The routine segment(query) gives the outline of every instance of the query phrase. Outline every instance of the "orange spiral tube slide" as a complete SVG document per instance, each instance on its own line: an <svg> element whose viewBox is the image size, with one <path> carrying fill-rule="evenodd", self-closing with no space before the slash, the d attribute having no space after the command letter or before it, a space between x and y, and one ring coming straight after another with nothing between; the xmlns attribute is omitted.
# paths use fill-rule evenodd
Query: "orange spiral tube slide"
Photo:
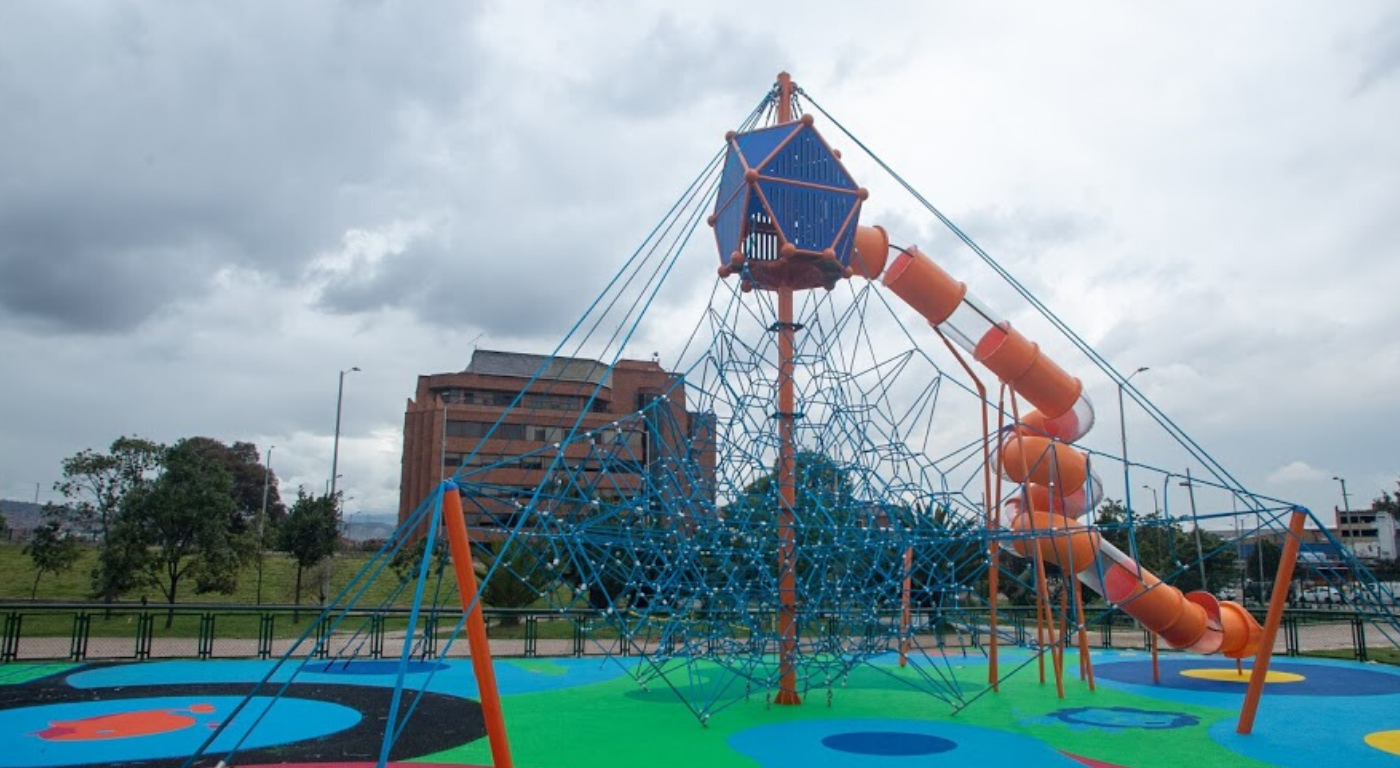
<svg viewBox="0 0 1400 768"><path fill-rule="evenodd" d="M967 294L967 287L964 283L957 281L916 247L911 246L897 257L884 276L884 285L923 316L932 325L936 326L945 322L963 301Z"/></svg>
<svg viewBox="0 0 1400 768"><path fill-rule="evenodd" d="M858 227L855 242L860 264L852 269L871 281L883 274L884 285L987 368L1035 409L1025 414L998 447L996 460L1002 475L1025 488L1024 501L1009 501L1002 513L1014 535L1009 546L1021 556L1038 558L1075 575L1172 647L1239 658L1256 655L1262 642L1263 628L1242 606L1199 591L1187 595L1153 575L1077 519L1098 502L1101 490L1087 454L1067 445L1088 433L1095 417L1081 381L1066 372L1008 322L995 318L968 293L968 289L917 248L902 249L885 270L888 235L881 227Z"/></svg>
<svg viewBox="0 0 1400 768"><path fill-rule="evenodd" d="M1106 598L1172 647L1204 654L1218 653L1234 660L1256 655L1264 631L1251 614L1235 602L1222 601L1203 591L1184 594L1132 560L1091 528L1065 515L1034 508L1024 512L1018 502L1011 502L1005 511L1012 519L1012 549L1025 558L1033 557L1037 550L1044 561L1074 574L1089 587L1100 588Z"/></svg>
<svg viewBox="0 0 1400 768"><path fill-rule="evenodd" d="M1026 436L1013 432L1002 444L998 452L1002 474L1015 483L1032 483L1044 486L1053 486L1062 494L1072 493L1082 488L1088 478L1088 458L1084 453L1065 444L1045 437Z"/></svg>

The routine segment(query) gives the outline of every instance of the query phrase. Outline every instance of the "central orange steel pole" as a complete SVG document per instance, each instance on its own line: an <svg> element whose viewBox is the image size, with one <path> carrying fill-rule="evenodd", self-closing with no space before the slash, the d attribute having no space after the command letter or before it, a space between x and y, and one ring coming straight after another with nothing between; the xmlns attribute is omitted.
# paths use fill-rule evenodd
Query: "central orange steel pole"
<svg viewBox="0 0 1400 768"><path fill-rule="evenodd" d="M779 365L778 376L779 436L780 440L779 471L780 508L779 513L779 585L780 677L779 688L775 704L801 704L797 691L795 662L797 631L795 569L795 509L796 501L794 423L795 397L793 352L795 328L793 324L793 290L786 288L778 290L779 318Z"/></svg>
<svg viewBox="0 0 1400 768"><path fill-rule="evenodd" d="M779 690L774 703L785 705L801 704L796 678L796 657L797 635L795 569L796 453L794 439L795 401L794 364L794 290L787 286L780 286L777 291L778 305L778 387L779 457L778 476L780 496L779 525L779 623L780 641ZM779 123L792 122L793 83L787 72L778 74L779 94L777 109Z"/></svg>
<svg viewBox="0 0 1400 768"><path fill-rule="evenodd" d="M1266 679L1276 637L1289 591L1298 554L1306 516L1303 510L1295 508L1291 515L1289 527L1289 537L1286 541L1276 576L1258 653L1251 674L1237 727L1237 733L1247 736L1251 733Z"/></svg>
<svg viewBox="0 0 1400 768"><path fill-rule="evenodd" d="M457 580L461 603L467 615L466 626L471 662L477 682L486 730L495 768L512 768L512 763L501 704L492 662L473 564L470 543L457 486L445 482L443 492L443 518Z"/></svg>

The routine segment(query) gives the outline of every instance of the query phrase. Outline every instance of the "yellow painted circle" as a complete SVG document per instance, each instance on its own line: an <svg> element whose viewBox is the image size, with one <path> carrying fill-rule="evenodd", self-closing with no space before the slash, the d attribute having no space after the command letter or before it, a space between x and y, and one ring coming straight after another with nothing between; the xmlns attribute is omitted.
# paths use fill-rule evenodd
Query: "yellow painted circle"
<svg viewBox="0 0 1400 768"><path fill-rule="evenodd" d="M1229 682L1248 683L1251 675L1251 670L1247 668L1241 673L1229 668L1201 668L1184 670L1180 674L1187 677L1206 680ZM1304 681L1305 676L1293 673L1274 671L1270 671L1266 674L1265 683L1294 683Z"/></svg>
<svg viewBox="0 0 1400 768"><path fill-rule="evenodd" d="M1365 736L1365 742L1370 746L1378 750L1391 754L1400 755L1400 730L1391 730L1374 732Z"/></svg>

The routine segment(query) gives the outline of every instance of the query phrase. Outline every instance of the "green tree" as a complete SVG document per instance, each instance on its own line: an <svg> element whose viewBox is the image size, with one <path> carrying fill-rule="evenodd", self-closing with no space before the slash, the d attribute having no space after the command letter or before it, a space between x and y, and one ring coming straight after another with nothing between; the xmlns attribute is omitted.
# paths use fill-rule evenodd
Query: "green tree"
<svg viewBox="0 0 1400 768"><path fill-rule="evenodd" d="M1134 516L1133 525L1129 526L1125 507L1117 500L1106 500L1097 513L1097 523L1104 538L1124 552L1132 554L1135 546L1138 563L1162 578L1171 578L1173 585L1186 592L1201 590L1216 592L1238 582L1238 556L1234 546L1228 546L1225 536L1202 529L1198 541L1194 527L1188 530L1178 518L1165 518L1157 513L1139 513ZM1206 584L1201 581L1201 561L1204 565Z"/></svg>
<svg viewBox="0 0 1400 768"><path fill-rule="evenodd" d="M308 495L304 489L299 489L297 498L279 530L279 548L291 555L297 564L295 584L295 603L300 604L303 574L305 570L314 566L334 554L339 541L336 512L338 506L336 498L328 494L317 496Z"/></svg>
<svg viewBox="0 0 1400 768"><path fill-rule="evenodd" d="M31 599L36 599L38 586L43 573L57 574L71 569L80 555L78 541L56 520L50 520L34 530L28 544L23 548L23 552L30 557L36 572L31 592Z"/></svg>
<svg viewBox="0 0 1400 768"><path fill-rule="evenodd" d="M919 516L925 518L937 535L939 543L928 548L927 552L914 552L910 574L912 603L925 607L951 607L968 598L967 589L976 587L982 580L987 549L985 540L977 535L975 522L966 517L953 514L944 505L936 504L931 513L922 506Z"/></svg>
<svg viewBox="0 0 1400 768"><path fill-rule="evenodd" d="M528 607L561 581L558 572L547 568L540 556L533 549L519 543L509 547L504 542L493 545L485 543L474 544L473 559L479 582L495 565L495 571L482 586L482 603L491 607L511 609ZM500 620L503 626L516 624L520 620L514 616L505 616Z"/></svg>
<svg viewBox="0 0 1400 768"><path fill-rule="evenodd" d="M62 505L49 505L45 512L67 516L66 528L87 535L103 543L107 541L110 522L117 513L126 493L144 483L148 476L159 471L165 448L159 444L142 438L124 436L114 440L107 454L85 449L62 461L62 479L54 484L54 490L62 494L69 503Z"/></svg>
<svg viewBox="0 0 1400 768"><path fill-rule="evenodd" d="M133 574L126 569L128 564L117 552L111 552L110 528L126 496L134 489L144 486L160 468L165 451L165 446L139 437L124 436L114 440L106 454L87 448L62 461L62 478L53 488L66 499L66 503L45 505L44 514L51 519L60 521L65 530L98 541L99 557L92 573L93 594L108 602L133 585Z"/></svg>
<svg viewBox="0 0 1400 768"><path fill-rule="evenodd" d="M420 538L413 544L400 547L394 554L389 564L389 568L397 575L400 581L404 581L416 578L419 572L419 567L426 548L426 538Z"/></svg>
<svg viewBox="0 0 1400 768"><path fill-rule="evenodd" d="M230 529L238 533L257 530L266 486L267 516L263 528L265 538L275 542L273 531L285 519L287 511L278 491L276 475L263 464L256 445L248 442L236 442L228 446L214 438L195 437L188 440L193 449L209 460L219 463L230 473L233 483L232 495L236 511L230 522Z"/></svg>
<svg viewBox="0 0 1400 768"><path fill-rule="evenodd" d="M125 495L111 531L111 565L128 568L135 584L159 587L169 606L166 625L170 626L181 585L192 577L196 594L212 592L230 593L236 588L239 572L253 549L247 535L230 529L236 506L232 496L233 483L229 472L218 462L204 455L186 439L165 451L163 472L155 481L132 488Z"/></svg>

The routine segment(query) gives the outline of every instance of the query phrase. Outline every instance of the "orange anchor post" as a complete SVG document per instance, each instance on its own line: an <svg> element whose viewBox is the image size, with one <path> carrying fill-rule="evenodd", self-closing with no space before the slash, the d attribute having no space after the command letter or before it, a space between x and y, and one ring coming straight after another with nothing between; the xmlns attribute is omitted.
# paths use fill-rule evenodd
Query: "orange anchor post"
<svg viewBox="0 0 1400 768"><path fill-rule="evenodd" d="M450 483L444 483L442 504L444 523L457 579L461 604L467 613L466 623L470 657L479 692L487 734L495 768L513 768L501 704L492 662L471 553L469 536L457 487Z"/></svg>
<svg viewBox="0 0 1400 768"><path fill-rule="evenodd" d="M1266 679L1276 637L1286 602L1298 554L1306 516L1303 510L1295 508L1290 517L1289 533L1279 565L1256 659L1251 674L1237 727L1237 733L1247 736L1251 733Z"/></svg>

